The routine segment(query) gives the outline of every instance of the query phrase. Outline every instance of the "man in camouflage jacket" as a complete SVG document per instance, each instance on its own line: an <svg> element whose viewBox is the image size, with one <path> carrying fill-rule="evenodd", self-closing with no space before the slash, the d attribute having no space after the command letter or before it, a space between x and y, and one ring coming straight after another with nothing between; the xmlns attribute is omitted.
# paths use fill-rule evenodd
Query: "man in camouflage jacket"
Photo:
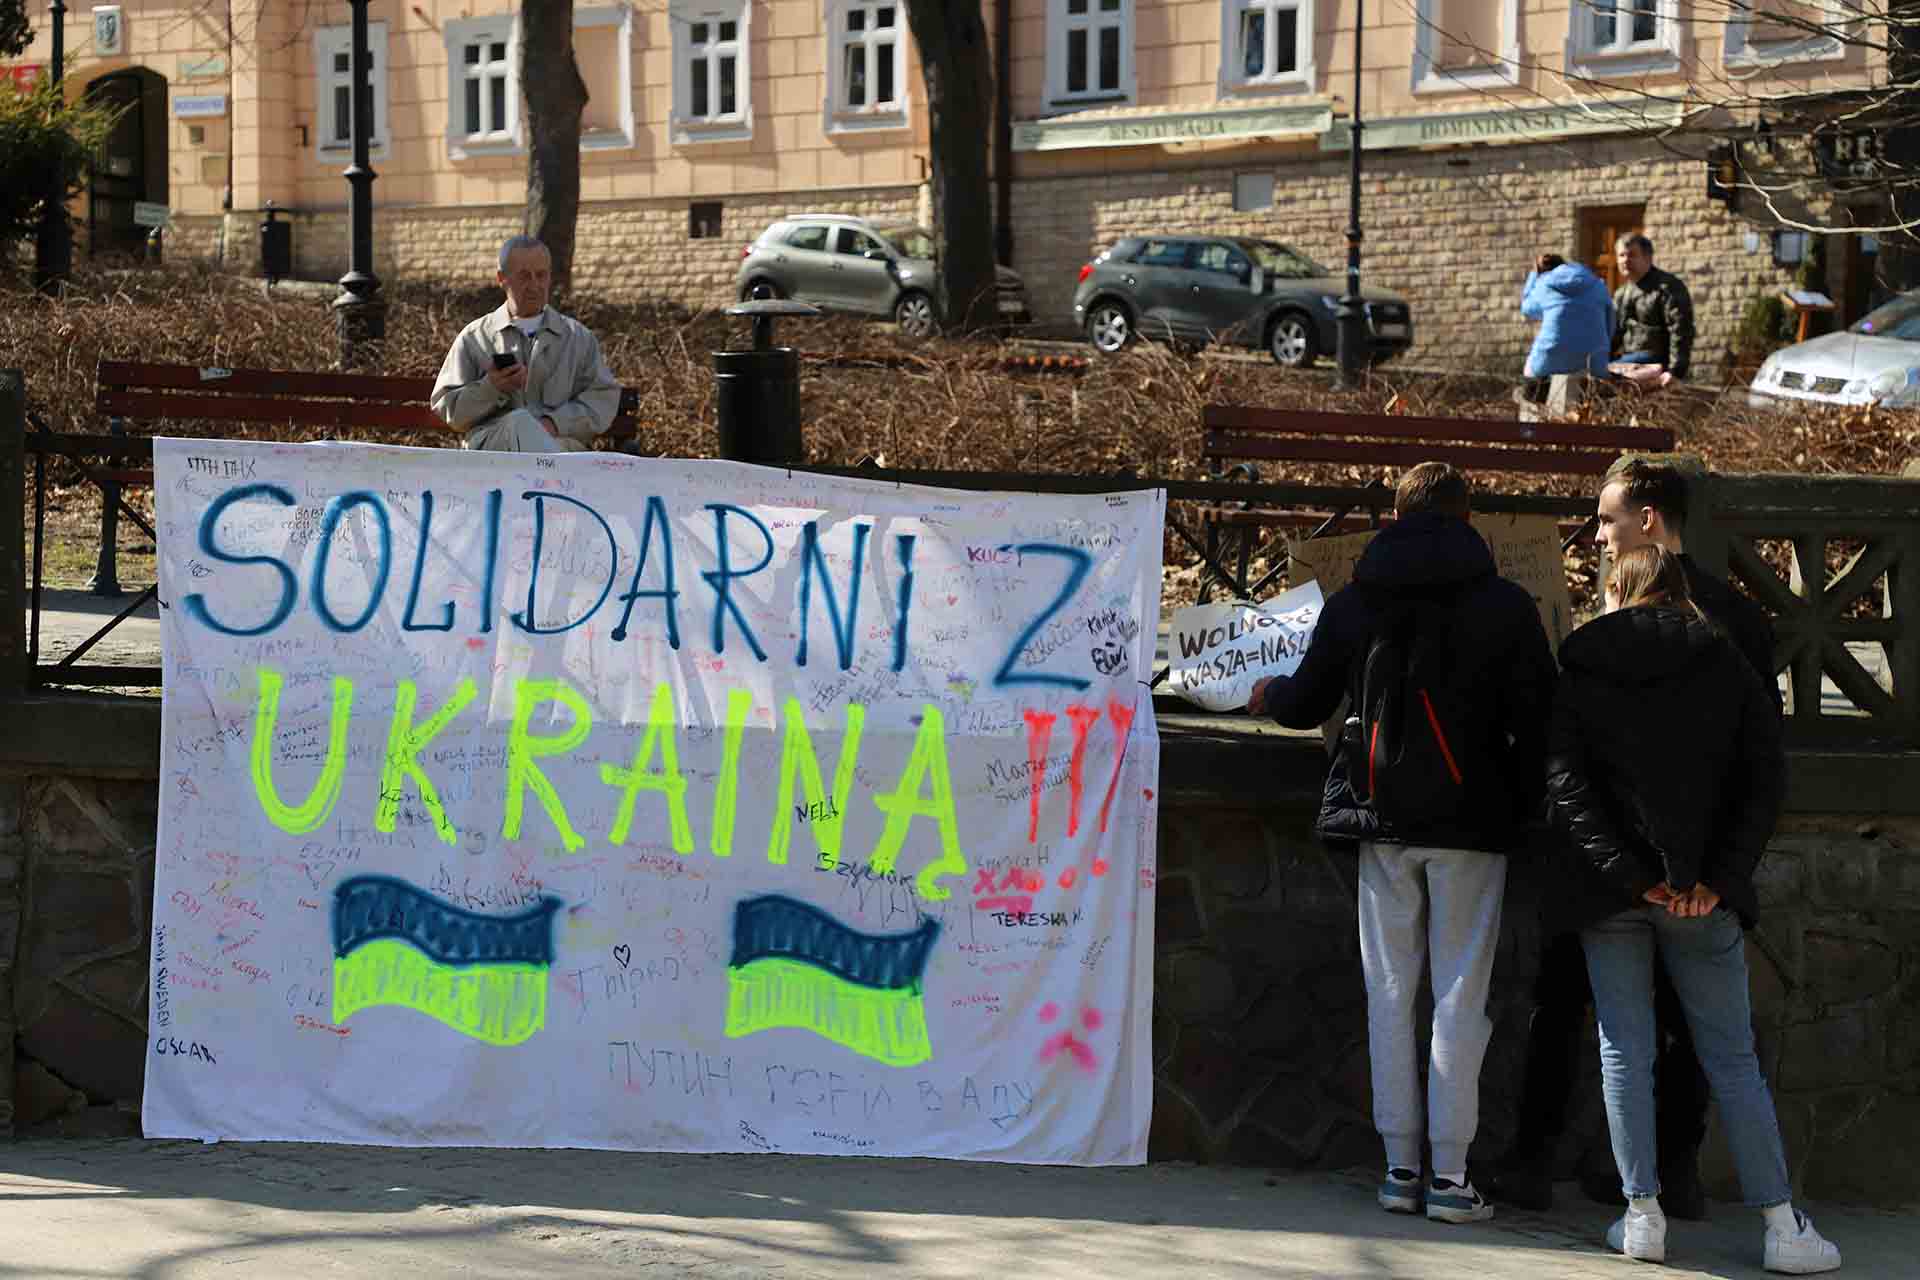
<svg viewBox="0 0 1920 1280"><path fill-rule="evenodd" d="M1615 361L1663 365L1675 379L1685 379L1689 375L1695 334L1692 303L1686 287L1676 276L1654 267L1652 241L1638 233L1622 237L1616 245L1616 261L1627 280L1614 293L1615 324L1611 349Z"/></svg>

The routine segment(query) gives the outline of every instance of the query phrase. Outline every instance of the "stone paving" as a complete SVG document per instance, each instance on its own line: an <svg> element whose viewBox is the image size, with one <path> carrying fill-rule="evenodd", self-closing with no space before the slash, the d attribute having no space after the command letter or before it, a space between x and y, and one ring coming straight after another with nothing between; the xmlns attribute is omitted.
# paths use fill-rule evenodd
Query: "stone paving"
<svg viewBox="0 0 1920 1280"><path fill-rule="evenodd" d="M1171 1163L1113 1170L847 1157L631 1154L572 1150L402 1149L314 1145L69 1140L24 1142L0 1148L0 1276L47 1278L341 1275L520 1280L643 1274L794 1280L1003 1276L1158 1280L1162 1277L1473 1277L1477 1280L1601 1280L1633 1269L1599 1242L1613 1211L1586 1202L1569 1183L1554 1213L1503 1212L1489 1223L1451 1227L1378 1210L1370 1172L1297 1175ZM1760 1278L1760 1219L1752 1211L1716 1204L1712 1222L1673 1224L1666 1277ZM1813 1206L1818 1225L1847 1251L1847 1277L1910 1277L1920 1249L1920 1220L1905 1214Z"/></svg>

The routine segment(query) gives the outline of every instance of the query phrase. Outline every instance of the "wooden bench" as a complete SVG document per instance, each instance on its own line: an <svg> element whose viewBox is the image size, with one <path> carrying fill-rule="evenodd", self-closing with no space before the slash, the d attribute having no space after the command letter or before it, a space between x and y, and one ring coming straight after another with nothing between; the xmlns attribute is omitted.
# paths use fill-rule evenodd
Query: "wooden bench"
<svg viewBox="0 0 1920 1280"><path fill-rule="evenodd" d="M1625 452L1670 452L1675 441L1671 429L1374 414L1338 414L1299 410L1210 405L1203 410L1203 460L1212 479L1228 479L1236 474L1258 482L1257 462L1348 465L1403 468L1427 461L1445 461L1474 476L1492 472L1598 478ZM1246 570L1263 526L1310 527L1316 534L1362 528L1378 524L1380 508L1392 505L1381 478L1351 492L1348 506L1330 511L1286 511L1250 504L1211 507L1203 518L1208 559L1219 566L1223 540L1230 532L1239 534L1239 567L1231 584L1243 597L1250 593ZM1591 519L1592 494L1545 503L1579 530ZM1278 572L1277 568L1251 590L1265 586Z"/></svg>
<svg viewBox="0 0 1920 1280"><path fill-rule="evenodd" d="M103 360L97 365L95 407L109 419L114 434L126 434L129 423L186 420L329 428L335 430L376 429L410 431L443 439L461 432L445 423L430 408L433 377L225 368ZM97 588L108 594L118 593L114 548L117 538L118 488L105 492ZM631 441L636 437L637 389L623 386L616 416L604 438L614 442ZM89 468L88 475L103 486L151 487L152 468Z"/></svg>
<svg viewBox="0 0 1920 1280"><path fill-rule="evenodd" d="M376 429L413 431L442 438L460 431L444 423L429 407L434 377L219 368L102 360L96 372L96 409L109 418L116 434L125 433L127 423L193 419L221 422L323 427L337 430ZM615 441L634 439L636 432L637 389L623 386L618 412L605 438ZM135 471L121 483L142 483Z"/></svg>

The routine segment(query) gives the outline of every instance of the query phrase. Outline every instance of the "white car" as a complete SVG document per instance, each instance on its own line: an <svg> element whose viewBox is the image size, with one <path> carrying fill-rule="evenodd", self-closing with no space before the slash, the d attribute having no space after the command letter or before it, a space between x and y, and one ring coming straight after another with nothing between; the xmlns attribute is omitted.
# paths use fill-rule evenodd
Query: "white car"
<svg viewBox="0 0 1920 1280"><path fill-rule="evenodd" d="M1747 401L1753 407L1778 408L1789 402L1850 406L1876 404L1887 407L1920 407L1920 289L1893 298L1844 331L1828 334L1780 350L1767 357L1750 384Z"/></svg>

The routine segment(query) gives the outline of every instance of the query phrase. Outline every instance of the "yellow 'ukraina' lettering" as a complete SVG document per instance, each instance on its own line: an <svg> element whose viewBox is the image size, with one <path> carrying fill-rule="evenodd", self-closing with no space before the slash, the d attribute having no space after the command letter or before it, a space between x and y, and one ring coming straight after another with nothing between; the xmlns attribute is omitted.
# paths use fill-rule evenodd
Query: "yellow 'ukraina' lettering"
<svg viewBox="0 0 1920 1280"><path fill-rule="evenodd" d="M525 788L530 788L554 824L568 853L578 851L585 843L572 827L557 792L535 762L539 757L563 754L580 746L591 733L592 709L582 696L558 680L518 680L515 687L515 712L508 743L503 838L517 840L520 834ZM558 701L574 712L573 725L558 737L535 738L528 731L533 712L540 703Z"/></svg>
<svg viewBox="0 0 1920 1280"><path fill-rule="evenodd" d="M341 793L347 758L346 743L354 694L354 683L343 677L333 677L327 756L320 774L302 803L292 807L280 800L272 778L273 748L283 677L274 669L263 667L257 671L259 695L250 756L252 782L264 814L277 826L293 836L310 832L325 822Z"/></svg>
<svg viewBox="0 0 1920 1280"><path fill-rule="evenodd" d="M476 684L471 678L464 678L441 709L417 729L411 722L417 698L417 686L410 680L399 681L381 777L375 827L385 833L395 829L404 777L412 777L441 841L450 846L457 844L456 832L429 777L418 763L418 755L476 695Z"/></svg>
<svg viewBox="0 0 1920 1280"><path fill-rule="evenodd" d="M914 881L920 896L931 901L948 899L951 891L937 883L943 875L964 876L969 867L960 846L957 819L944 740L944 715L936 705L927 702L923 708L921 724L911 756L893 793L873 796L874 804L889 816L885 828L869 859L873 870L882 876L892 871L914 817L932 817L938 825L943 856L922 869ZM923 798L920 793L923 777L931 782L931 795Z"/></svg>
<svg viewBox="0 0 1920 1280"><path fill-rule="evenodd" d="M767 852L769 864L786 864L792 839L796 774L803 788L809 806L823 806L827 800L816 753L804 721L802 706L797 697L789 697L785 705L785 726L779 782ZM843 735L835 774L829 815L812 823L821 867L832 868L837 866L845 815L859 752L864 723L865 707L851 702L846 705Z"/></svg>
<svg viewBox="0 0 1920 1280"><path fill-rule="evenodd" d="M753 703L749 690L735 688L728 691L722 761L713 802L710 847L715 856L726 857L731 855L739 787L739 765L746 720Z"/></svg>
<svg viewBox="0 0 1920 1280"><path fill-rule="evenodd" d="M679 769L677 749L677 716L669 683L662 681L655 685L646 733L627 770L608 763L600 766L601 780L608 785L622 788L624 792L607 839L614 845L624 843L632 827L636 799L640 790L658 791L668 799L671 846L681 855L692 853L692 837L684 798L687 784ZM661 754L661 770L649 771L656 748Z"/></svg>

